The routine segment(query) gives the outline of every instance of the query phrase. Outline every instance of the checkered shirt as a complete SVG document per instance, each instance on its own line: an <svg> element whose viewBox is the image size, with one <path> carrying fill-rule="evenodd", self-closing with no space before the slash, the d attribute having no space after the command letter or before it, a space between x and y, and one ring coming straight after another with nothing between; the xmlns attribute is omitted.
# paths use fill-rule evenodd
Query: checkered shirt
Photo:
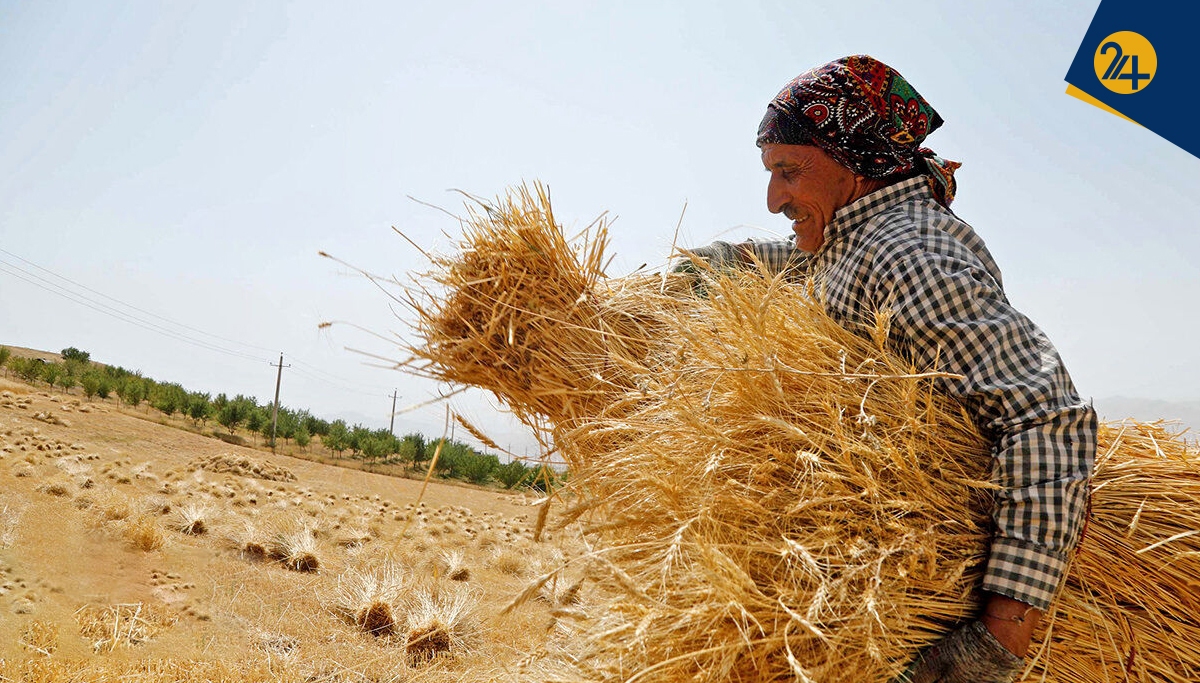
<svg viewBox="0 0 1200 683"><path fill-rule="evenodd" d="M893 309L890 342L895 350L926 366L965 376L962 380L939 379L940 388L964 402L993 446L992 480L1000 486L993 509L995 532L982 588L1046 610L1065 575L1069 554L1077 543L1086 513L1089 478L1096 448L1097 417L1090 404L1081 400L1054 347L1037 326L1010 305L1003 290L1000 272L985 245L972 228L934 200L923 176L888 186L839 209L825 230L823 246L812 254L795 249L790 241L742 243L738 248L749 251L771 271L797 270L817 282L829 314L850 329L872 321L876 310Z"/></svg>

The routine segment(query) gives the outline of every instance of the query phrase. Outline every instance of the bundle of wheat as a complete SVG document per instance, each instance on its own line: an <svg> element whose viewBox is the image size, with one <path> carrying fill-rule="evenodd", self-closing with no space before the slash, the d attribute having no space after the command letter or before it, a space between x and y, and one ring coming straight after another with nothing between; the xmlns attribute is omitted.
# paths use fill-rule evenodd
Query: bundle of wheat
<svg viewBox="0 0 1200 683"><path fill-rule="evenodd" d="M1048 671L1047 680L1075 683L1112 680L1182 682L1200 680L1200 505L1200 452L1160 424L1131 423L1103 425L1094 477L1089 524L1061 593L1047 620L1045 644L1033 664Z"/></svg>
<svg viewBox="0 0 1200 683"><path fill-rule="evenodd" d="M704 299L679 295L691 287L656 278L605 280L601 272L604 232L574 250L554 222L546 193L520 190L469 218L461 255L434 261L441 293L416 306L423 342L412 349L427 375L488 388L533 426L547 418L556 446L568 462L579 501L566 520L582 519L597 545L586 566L606 597L581 623L567 655L571 677L587 680L886 681L901 671L915 652L973 613L990 535L990 460L985 443L962 408L933 392L935 373L912 367L886 350L886 317L870 330L848 331L830 319L806 289L757 273L711 276ZM1200 574L1200 457L1152 425L1103 432L1091 523L1065 589L1047 619L1026 675L1030 681L1193 680L1200 678L1200 628L1196 579Z"/></svg>
<svg viewBox="0 0 1200 683"><path fill-rule="evenodd" d="M709 300L675 319L674 353L664 355L644 382L636 403L613 418L601 415L556 435L586 502L574 511L591 510L607 573L596 576L616 599L586 641L590 677L617 681L641 671L653 671L656 681L703 676L705 680L886 680L914 651L970 612L987 547L988 459L962 456L981 452L980 441L963 413L930 391L930 374L916 372L823 316L802 289L756 278L724 279L708 284Z"/></svg>
<svg viewBox="0 0 1200 683"><path fill-rule="evenodd" d="M519 417L533 424L540 415L559 422L590 414L629 387L623 374L625 362L642 358L648 322L628 318L626 310L598 299L608 229L602 217L588 227L582 250L575 250L559 230L546 230L546 226L555 224L546 189L538 185L532 190L524 186L491 204L477 202L469 203L460 252L451 257L431 256L434 269L428 276L429 288L409 290L408 302L417 314L418 333L424 343L411 349L414 357L404 365L414 373L491 390L509 404Z"/></svg>
<svg viewBox="0 0 1200 683"><path fill-rule="evenodd" d="M593 573L613 598L585 633L576 661L588 679L889 681L917 651L978 610L977 590L990 535L987 475L991 462L986 446L962 411L931 393L931 378L905 366L868 337L851 334L828 319L802 289L751 277L712 282L702 319L689 315L673 330L678 366L657 365L644 383L636 408L613 418L602 415L557 435L590 508L601 559ZM1197 579L1200 575L1200 458L1152 424L1103 429L1094 482L1094 514L1063 593L1048 618L1026 680L1196 680L1200 667Z"/></svg>

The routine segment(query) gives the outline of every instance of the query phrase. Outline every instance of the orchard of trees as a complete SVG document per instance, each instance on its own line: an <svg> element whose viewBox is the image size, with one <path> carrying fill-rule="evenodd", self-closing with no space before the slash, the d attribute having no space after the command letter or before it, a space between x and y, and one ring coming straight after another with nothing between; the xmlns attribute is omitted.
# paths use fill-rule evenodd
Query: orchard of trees
<svg viewBox="0 0 1200 683"><path fill-rule="evenodd" d="M396 437L386 429L370 429L361 425L348 425L342 420L326 421L305 410L294 410L280 404L273 436L272 432L273 403L259 404L254 397L192 392L176 383L159 382L124 368L92 363L89 353L70 346L61 352L62 362L14 356L7 347L0 346L0 369L32 384L40 382L69 392L77 386L88 399L112 399L134 408L145 405L169 416L179 414L201 427L213 422L233 438L239 430L248 431L256 441L271 444L274 436L307 451L314 438L339 458L353 458L369 465L403 465L418 469L427 466L437 453L435 475L480 484L496 483L510 489L525 486L542 490L559 485L562 475L542 466L528 466L516 460L503 464L496 455L478 451L470 445L450 439L428 439L418 432Z"/></svg>

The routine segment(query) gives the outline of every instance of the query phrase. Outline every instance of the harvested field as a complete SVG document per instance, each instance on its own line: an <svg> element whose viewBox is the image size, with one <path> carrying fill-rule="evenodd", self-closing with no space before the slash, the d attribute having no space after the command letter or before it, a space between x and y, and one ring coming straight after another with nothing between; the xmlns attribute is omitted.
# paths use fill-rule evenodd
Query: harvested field
<svg viewBox="0 0 1200 683"><path fill-rule="evenodd" d="M4 401L0 406L0 680L89 682L94 681L447 681L500 679L543 643L552 610L542 603L506 616L500 611L527 586L527 580L491 568L497 532L528 564L578 552L569 536L536 544L529 524L538 512L523 495L431 482L420 500L421 482L255 452L126 414L110 402L89 402L0 378ZM37 413L67 413L68 426L35 419Z"/></svg>

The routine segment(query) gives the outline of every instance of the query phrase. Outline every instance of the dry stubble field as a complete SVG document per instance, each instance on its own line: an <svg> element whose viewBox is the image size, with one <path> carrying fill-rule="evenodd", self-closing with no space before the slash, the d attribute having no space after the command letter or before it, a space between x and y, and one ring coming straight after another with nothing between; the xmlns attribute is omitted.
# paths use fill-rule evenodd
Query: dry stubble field
<svg viewBox="0 0 1200 683"><path fill-rule="evenodd" d="M431 482L418 503L421 482L325 465L248 449L127 415L112 406L0 379L0 680L206 680L389 681L510 680L556 629L555 615L581 597L569 577L547 584L536 599L504 616L500 611L536 577L579 551L567 532L532 539L537 510L528 498Z"/></svg>

